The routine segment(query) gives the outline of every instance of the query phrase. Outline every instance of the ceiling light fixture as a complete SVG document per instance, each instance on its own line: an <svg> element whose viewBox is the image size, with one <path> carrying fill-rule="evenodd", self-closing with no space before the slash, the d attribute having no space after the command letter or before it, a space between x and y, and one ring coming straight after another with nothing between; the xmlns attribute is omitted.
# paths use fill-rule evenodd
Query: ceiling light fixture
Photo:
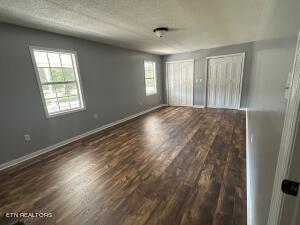
<svg viewBox="0 0 300 225"><path fill-rule="evenodd" d="M165 34L169 29L166 27L160 27L156 28L152 31L154 32L156 36L160 38L164 36Z"/></svg>

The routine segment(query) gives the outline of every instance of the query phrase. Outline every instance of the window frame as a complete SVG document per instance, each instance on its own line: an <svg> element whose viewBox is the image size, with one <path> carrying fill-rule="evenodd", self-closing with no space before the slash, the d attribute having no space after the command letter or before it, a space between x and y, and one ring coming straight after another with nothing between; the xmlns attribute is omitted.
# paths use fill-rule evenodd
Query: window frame
<svg viewBox="0 0 300 225"><path fill-rule="evenodd" d="M64 115L72 113L74 113L86 110L85 98L84 95L82 85L82 81L79 68L78 60L78 56L76 51L70 50L51 48L42 47L38 46L29 46L30 54L31 54L31 58L36 76L36 79L39 87L40 95L42 100L43 106L46 116L47 119ZM81 107L77 109L72 109L64 111L60 111L52 114L49 114L47 107L46 100L43 92L42 85L39 74L37 64L35 58L34 53L35 49L37 51L43 51L57 53L66 53L73 54L74 56L74 60L72 60L75 65L73 63L73 67L76 79L76 83L78 90L78 98L80 99L81 103Z"/></svg>
<svg viewBox="0 0 300 225"><path fill-rule="evenodd" d="M144 61L144 77L145 91L145 95L148 96L157 95L157 86L156 71L156 63L155 61L145 60ZM150 79L151 78L146 78L146 63L150 63L154 65L154 71L153 69L154 75L153 77L154 85L155 92L151 93L147 93L147 90L146 79Z"/></svg>

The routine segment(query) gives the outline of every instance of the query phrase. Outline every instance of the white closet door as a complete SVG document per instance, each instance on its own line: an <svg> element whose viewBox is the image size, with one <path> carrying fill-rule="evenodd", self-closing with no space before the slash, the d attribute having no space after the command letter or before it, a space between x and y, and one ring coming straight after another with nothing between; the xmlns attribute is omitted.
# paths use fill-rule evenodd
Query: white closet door
<svg viewBox="0 0 300 225"><path fill-rule="evenodd" d="M242 71L244 54L239 54L237 55L232 55L213 58L208 60L207 89L207 106L215 108L225 108L238 109L240 104L240 96L241 92L243 71Z"/></svg>
<svg viewBox="0 0 300 225"><path fill-rule="evenodd" d="M193 61L183 61L185 62L181 62L167 63L167 67L168 75L167 77L168 81L168 101L169 105L180 106L192 106L193 104L193 71L194 65Z"/></svg>
<svg viewBox="0 0 300 225"><path fill-rule="evenodd" d="M186 84L187 89L186 90L186 105L189 106L193 106L193 90L194 74L193 76L194 70L194 64L192 61L185 66L185 70Z"/></svg>
<svg viewBox="0 0 300 225"><path fill-rule="evenodd" d="M169 64L167 65L168 77L168 101L170 105L175 105L174 95L170 95L169 93L173 93L175 92L174 87L174 64Z"/></svg>
<svg viewBox="0 0 300 225"><path fill-rule="evenodd" d="M181 105L181 74L180 65L176 64L174 66L174 95L173 99L174 97L174 104L175 106L180 105Z"/></svg>

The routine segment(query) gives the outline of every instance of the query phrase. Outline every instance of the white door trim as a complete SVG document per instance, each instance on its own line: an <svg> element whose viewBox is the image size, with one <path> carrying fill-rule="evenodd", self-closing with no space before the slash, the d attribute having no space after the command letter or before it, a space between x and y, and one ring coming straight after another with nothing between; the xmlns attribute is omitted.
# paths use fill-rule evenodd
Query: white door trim
<svg viewBox="0 0 300 225"><path fill-rule="evenodd" d="M245 56L245 52L240 52L242 53L237 53L224 55L212 56L206 57L205 62L205 85L204 102L204 106L207 107L207 91L208 73L208 65L209 59L224 58L224 57L237 56L242 56L242 69L241 67L242 72L241 79L241 83L239 93L239 110L241 106L241 105L242 86L243 86L244 68Z"/></svg>
<svg viewBox="0 0 300 225"><path fill-rule="evenodd" d="M192 57L192 59L183 60L173 61L168 61L165 63L169 64L176 63L191 62L194 62L195 61Z"/></svg>
<svg viewBox="0 0 300 225"><path fill-rule="evenodd" d="M278 159L280 159L280 164L277 160L276 171L274 181L271 201L269 214L268 221L268 225L279 225L282 211L284 196L281 191L281 184L282 180L288 176L290 170L293 154L295 141L298 130L298 126L300 118L300 114L299 110L300 106L300 78L299 74L295 74L295 70L298 54L300 54L300 32L299 32L297 45L295 55L291 80L289 95L285 117L284 122ZM296 85L295 89L295 104L290 103L290 97L292 93L292 89L293 85ZM297 82L297 84L293 84L293 80Z"/></svg>
<svg viewBox="0 0 300 225"><path fill-rule="evenodd" d="M246 185L247 207L247 225L253 225L252 221L253 221L252 199L252 182L251 177L253 176L249 173L251 173L250 164L250 151L249 128L249 112L247 108L245 109L246 113Z"/></svg>
<svg viewBox="0 0 300 225"><path fill-rule="evenodd" d="M185 62L191 62L193 63L192 78L193 82L192 83L192 103L193 103L191 107L194 105L194 78L195 74L194 76L195 66L195 60L193 59L189 59L185 60L175 61L170 61L166 62L166 88L167 102L168 106L169 104L169 90L168 69L168 64L182 63Z"/></svg>
<svg viewBox="0 0 300 225"><path fill-rule="evenodd" d="M211 56L205 58L207 59L212 59L221 58L235 56L239 56L245 54L245 52L241 52L241 53L227 54L223 55Z"/></svg>

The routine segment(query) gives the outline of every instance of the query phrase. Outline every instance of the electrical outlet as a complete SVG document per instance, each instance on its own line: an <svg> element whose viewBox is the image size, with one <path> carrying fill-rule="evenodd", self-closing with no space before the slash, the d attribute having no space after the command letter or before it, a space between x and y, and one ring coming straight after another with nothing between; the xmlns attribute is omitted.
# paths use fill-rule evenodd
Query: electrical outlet
<svg viewBox="0 0 300 225"><path fill-rule="evenodd" d="M26 141L30 141L31 139L30 135L29 134L25 134L24 137L25 142Z"/></svg>
<svg viewBox="0 0 300 225"><path fill-rule="evenodd" d="M251 134L250 137L250 142L252 145L253 141L253 134Z"/></svg>
<svg viewBox="0 0 300 225"><path fill-rule="evenodd" d="M201 84L203 80L203 79L201 77L199 80Z"/></svg>
<svg viewBox="0 0 300 225"><path fill-rule="evenodd" d="M142 105L143 105L143 102L141 100L139 104Z"/></svg>
<svg viewBox="0 0 300 225"><path fill-rule="evenodd" d="M94 119L98 119L98 114L96 112L94 115Z"/></svg>
<svg viewBox="0 0 300 225"><path fill-rule="evenodd" d="M160 100L162 100L162 96L160 96Z"/></svg>

